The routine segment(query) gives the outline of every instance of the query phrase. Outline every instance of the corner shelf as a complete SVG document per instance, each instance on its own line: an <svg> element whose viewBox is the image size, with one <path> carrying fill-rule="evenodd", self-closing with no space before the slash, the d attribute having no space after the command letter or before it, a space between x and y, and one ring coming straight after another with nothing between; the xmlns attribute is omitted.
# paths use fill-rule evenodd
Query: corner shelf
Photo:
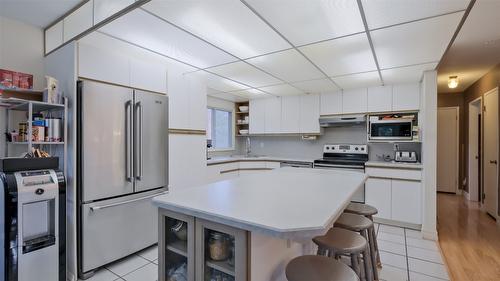
<svg viewBox="0 0 500 281"><path fill-rule="evenodd" d="M249 101L245 101L247 102L236 102L235 105L236 120L244 120L245 117L249 118L250 109L250 107L248 111L239 111L239 107L242 106L248 106L249 108ZM249 134L240 134L239 131L244 129L249 130L250 121L243 123L239 123L236 121L234 126L235 134L236 137L242 137L251 135Z"/></svg>

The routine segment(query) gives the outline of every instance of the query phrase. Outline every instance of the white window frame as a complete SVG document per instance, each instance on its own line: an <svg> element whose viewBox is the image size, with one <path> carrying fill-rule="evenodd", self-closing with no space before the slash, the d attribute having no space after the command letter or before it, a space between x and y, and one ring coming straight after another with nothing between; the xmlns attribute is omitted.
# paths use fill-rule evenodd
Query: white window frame
<svg viewBox="0 0 500 281"><path fill-rule="evenodd" d="M215 152L234 151L235 149L236 136L235 131L235 110L221 107L211 106L207 106L207 109L211 109L224 111L232 113L231 114L231 135L232 133L231 140L232 147L222 148L217 148L213 147L208 149L209 152ZM213 123L212 125L212 131L213 129Z"/></svg>

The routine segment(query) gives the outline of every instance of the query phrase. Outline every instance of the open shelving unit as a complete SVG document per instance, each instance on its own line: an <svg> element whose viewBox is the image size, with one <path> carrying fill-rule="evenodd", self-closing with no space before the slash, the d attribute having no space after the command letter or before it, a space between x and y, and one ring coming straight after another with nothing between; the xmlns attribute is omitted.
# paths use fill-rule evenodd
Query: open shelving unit
<svg viewBox="0 0 500 281"><path fill-rule="evenodd" d="M248 106L249 108L249 102L247 101L245 102L239 102L235 103L235 111L236 115L235 122L235 135L238 136L247 136L250 134L240 134L239 130L249 130L249 121L245 122L245 118L247 118L247 120L249 120L249 111L251 110L244 111L240 111L239 108L241 106ZM244 121L243 122L239 122L242 121Z"/></svg>
<svg viewBox="0 0 500 281"><path fill-rule="evenodd" d="M6 109L5 118L7 126L6 132L11 132L14 130L19 131L19 128L10 123L15 120L20 120L20 117L14 118L13 112L25 112L26 116L21 120L27 124L26 141L6 141L5 157L19 156L17 155L9 155L9 146L26 146L26 152L31 152L34 147L38 148L42 147L52 155L57 156L62 160L60 166L66 176L67 146L67 104L68 102L66 98L63 98L63 104L54 104L38 101L27 100L15 98L0 98L0 107L1 107ZM32 137L33 133L33 115L37 113L41 113L62 119L62 141L55 142L41 141L33 141Z"/></svg>

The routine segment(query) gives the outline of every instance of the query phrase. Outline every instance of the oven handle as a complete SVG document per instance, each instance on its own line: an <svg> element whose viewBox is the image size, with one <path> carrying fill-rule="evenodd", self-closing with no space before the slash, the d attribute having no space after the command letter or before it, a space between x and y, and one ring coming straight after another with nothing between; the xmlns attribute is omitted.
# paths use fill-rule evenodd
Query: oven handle
<svg viewBox="0 0 500 281"><path fill-rule="evenodd" d="M314 168L338 168L351 169L355 169L364 170L364 167L360 166L352 165L343 165L325 164L314 164Z"/></svg>

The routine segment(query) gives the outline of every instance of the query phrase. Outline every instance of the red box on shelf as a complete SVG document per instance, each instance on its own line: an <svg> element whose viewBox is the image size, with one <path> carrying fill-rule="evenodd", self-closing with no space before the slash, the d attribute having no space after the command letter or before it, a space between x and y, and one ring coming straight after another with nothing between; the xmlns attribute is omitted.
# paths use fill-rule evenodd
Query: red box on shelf
<svg viewBox="0 0 500 281"><path fill-rule="evenodd" d="M4 88L25 89L33 89L33 75L24 73L18 72L2 69L0 69L0 83Z"/></svg>

